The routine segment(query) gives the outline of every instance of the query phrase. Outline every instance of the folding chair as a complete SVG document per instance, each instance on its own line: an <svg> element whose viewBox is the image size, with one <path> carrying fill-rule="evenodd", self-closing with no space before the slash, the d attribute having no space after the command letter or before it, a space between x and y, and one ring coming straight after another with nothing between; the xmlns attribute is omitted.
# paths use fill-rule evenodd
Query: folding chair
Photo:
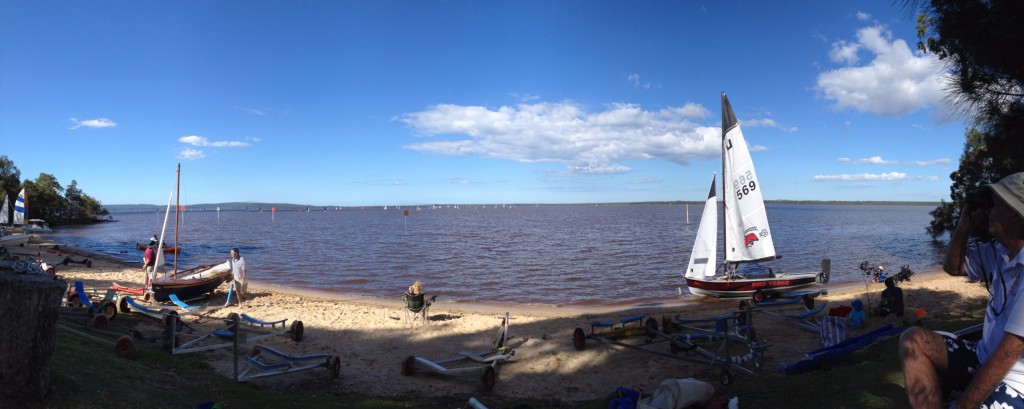
<svg viewBox="0 0 1024 409"><path fill-rule="evenodd" d="M425 294L412 295L407 292L402 296L406 307L405 314L405 323L410 324L418 318L417 315L422 317L425 323L429 326L429 321L428 310L431 303L437 296L432 297L430 301L425 299ZM412 318L410 320L410 314L412 314Z"/></svg>

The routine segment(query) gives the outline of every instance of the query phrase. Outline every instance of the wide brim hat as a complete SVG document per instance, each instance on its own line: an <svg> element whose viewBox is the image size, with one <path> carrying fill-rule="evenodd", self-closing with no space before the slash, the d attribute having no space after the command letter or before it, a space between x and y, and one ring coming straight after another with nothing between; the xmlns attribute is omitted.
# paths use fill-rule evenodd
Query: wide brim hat
<svg viewBox="0 0 1024 409"><path fill-rule="evenodd" d="M1005 177L998 182L986 185L990 189L994 192L996 196L1015 212L1024 220L1024 172L1019 172Z"/></svg>

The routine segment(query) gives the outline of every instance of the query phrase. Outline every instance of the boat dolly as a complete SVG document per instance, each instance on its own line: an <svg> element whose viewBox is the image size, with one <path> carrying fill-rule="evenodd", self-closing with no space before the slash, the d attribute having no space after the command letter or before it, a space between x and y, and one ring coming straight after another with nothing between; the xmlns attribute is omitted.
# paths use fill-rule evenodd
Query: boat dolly
<svg viewBox="0 0 1024 409"><path fill-rule="evenodd" d="M424 369L443 375L453 375L468 372L480 372L480 380L485 391L493 391L497 378L497 365L513 358L517 350L507 345L508 338L509 314L506 312L491 350L478 353L466 352L459 352L459 356L435 361L415 355L410 355L402 362L401 373L405 376L411 376ZM464 366L468 362L483 364L482 367L474 365ZM463 363L459 366L450 366L457 363Z"/></svg>

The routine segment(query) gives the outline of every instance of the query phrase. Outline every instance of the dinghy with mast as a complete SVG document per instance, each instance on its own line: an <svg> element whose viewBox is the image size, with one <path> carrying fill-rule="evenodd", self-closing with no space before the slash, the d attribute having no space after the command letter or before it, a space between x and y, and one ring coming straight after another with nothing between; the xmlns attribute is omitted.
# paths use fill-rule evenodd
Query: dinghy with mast
<svg viewBox="0 0 1024 409"><path fill-rule="evenodd" d="M772 294L782 293L813 286L820 282L827 282L827 274L815 273L800 273L796 274L775 272L770 268L760 272L736 271L741 264L773 260L777 258L761 190L762 186L757 178L746 142L727 96L723 91L721 99L722 106L723 212L722 221L724 232L723 259L721 264L717 264L716 246L718 231L714 176L698 229L693 249L684 277L690 292L695 295L726 298L753 297L757 302Z"/></svg>

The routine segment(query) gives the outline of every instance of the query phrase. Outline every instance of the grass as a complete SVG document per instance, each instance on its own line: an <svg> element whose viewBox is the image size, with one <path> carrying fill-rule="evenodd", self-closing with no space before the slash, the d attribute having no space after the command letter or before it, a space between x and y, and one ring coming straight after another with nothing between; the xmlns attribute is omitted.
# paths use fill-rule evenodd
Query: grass
<svg viewBox="0 0 1024 409"><path fill-rule="evenodd" d="M87 341L61 331L58 335L57 349L50 363L51 392L42 401L17 403L19 407L73 408L192 408L202 402L217 401L225 408L280 408L303 407L387 409L392 408L466 408L469 396L427 397L411 396L384 398L351 393L339 394L332 392L331 381L326 376L291 387L270 389L247 383L237 383L215 372L205 361L193 356L172 356L152 344L139 341L133 359L123 359L113 354L110 347ZM897 340L893 338L864 349L854 354L841 365L799 375L783 375L770 370L763 375L738 377L727 389L728 396L739 396L742 408L907 408L901 369L897 354ZM540 400L503 398L489 395L486 400L490 408L606 408L608 396L595 396L592 400L575 404ZM983 315L980 309L928 320L923 325L938 330L955 330L979 322Z"/></svg>

